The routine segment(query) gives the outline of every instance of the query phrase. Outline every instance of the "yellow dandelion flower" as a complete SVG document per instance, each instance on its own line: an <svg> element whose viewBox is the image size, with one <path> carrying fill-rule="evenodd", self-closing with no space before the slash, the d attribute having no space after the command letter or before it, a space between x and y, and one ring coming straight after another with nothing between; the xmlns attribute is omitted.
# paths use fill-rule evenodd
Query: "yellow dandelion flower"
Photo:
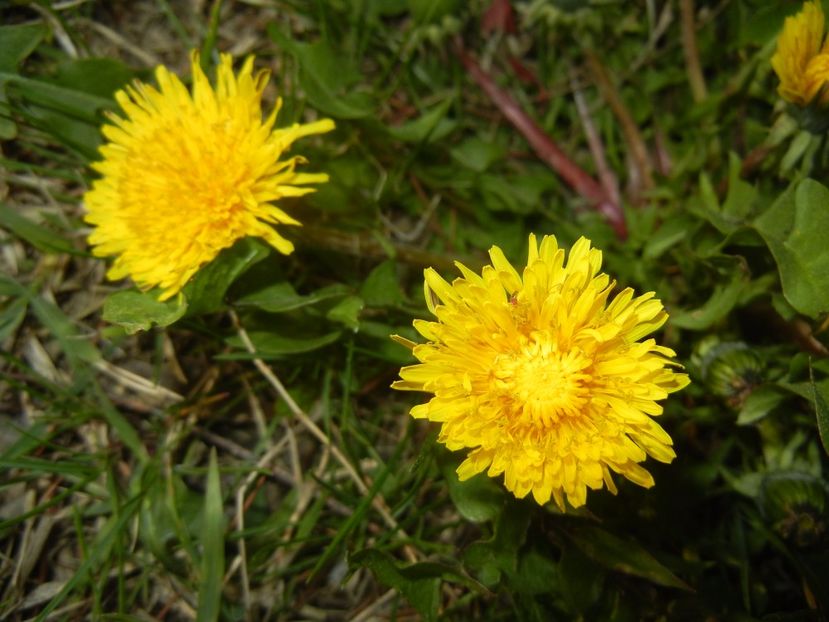
<svg viewBox="0 0 829 622"><path fill-rule="evenodd" d="M574 508L585 504L587 488L616 490L611 474L615 472L644 487L653 486L652 475L639 464L649 456L666 463L675 457L670 436L652 419L663 411L657 401L689 384L688 376L674 371L673 351L650 340L638 341L664 324L667 314L653 292L636 297L630 288L621 291L607 304L615 283L599 272L603 255L583 237L572 247L567 261L554 236L545 236L540 244L530 235L528 264L520 275L497 246L490 250L491 263L479 275L457 262L462 277L449 284L432 269L425 270L426 304L437 321L415 320L414 327L429 342L418 344L394 335L395 340L411 348L420 363L402 368L393 389L433 392L430 402L413 407L410 415L441 423L439 440L451 450L472 450L457 470L462 481L485 470L491 478L503 474L506 487L520 499L530 493L540 505L552 499L564 510L564 496Z"/></svg>
<svg viewBox="0 0 829 622"><path fill-rule="evenodd" d="M771 60L771 64L781 82L777 90L782 98L798 106L804 107L810 104L829 79L829 43L824 43L824 14L820 1L805 2L800 12L793 16L786 18L783 29L778 38L776 51ZM829 89L825 89L821 95L820 100L821 105L829 104Z"/></svg>
<svg viewBox="0 0 829 622"><path fill-rule="evenodd" d="M281 101L266 119L262 119L261 98L269 77L268 71L253 72L253 57L247 58L238 74L233 73L231 55L222 54L214 88L200 67L196 50L191 55L193 85L190 93L178 78L163 66L154 70L158 88L138 82L115 95L126 117L111 115L102 130L107 142L100 149L103 159L92 166L101 176L85 195L86 221L96 226L88 239L96 256L116 256L107 276L112 280L130 276L141 289L162 288L161 301L177 293L202 265L212 260L222 250L245 236L260 236L283 254L291 253L294 246L274 229L272 224L301 224L272 203L282 198L303 195L313 190L304 185L328 181L327 175L295 172L296 165L306 162L301 156L280 159L294 141L306 135L327 132L335 127L331 119L273 129Z"/></svg>

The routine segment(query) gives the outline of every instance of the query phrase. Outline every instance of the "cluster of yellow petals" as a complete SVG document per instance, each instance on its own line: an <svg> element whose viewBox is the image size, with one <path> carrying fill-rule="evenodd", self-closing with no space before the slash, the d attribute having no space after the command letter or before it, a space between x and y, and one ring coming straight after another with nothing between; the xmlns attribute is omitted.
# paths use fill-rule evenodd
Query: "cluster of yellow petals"
<svg viewBox="0 0 829 622"><path fill-rule="evenodd" d="M793 16L786 18L783 29L778 38L776 51L771 60L771 64L781 82L777 90L782 98L798 106L806 107L820 94L819 105L829 104L829 88L823 88L829 79L829 43L825 43L824 14L820 1L805 2L800 12Z"/></svg>
<svg viewBox="0 0 829 622"><path fill-rule="evenodd" d="M327 174L296 173L295 167L306 160L299 156L280 159L294 141L306 135L327 132L335 127L331 119L274 129L280 102L264 121L260 101L269 77L268 71L253 72L253 57L248 58L235 76L230 55L222 54L214 88L198 64L198 52L192 52L192 92L188 91L177 76L161 66L154 71L158 88L138 82L115 95L126 117L111 115L103 133L107 141L100 151L103 159L92 166L101 176L85 195L86 221L95 226L88 239L96 256L116 256L107 276L112 280L130 276L142 289L161 288L160 300L176 294L202 265L212 260L222 250L245 236L261 236L281 253L290 254L294 246L274 229L272 224L301 224L272 203L282 198L303 195L313 190L305 185L327 181Z"/></svg>
<svg viewBox="0 0 829 622"><path fill-rule="evenodd" d="M520 499L530 493L540 505L552 499L563 509L565 496L574 508L586 503L587 488L616 490L611 473L615 472L642 486L653 486L652 475L639 464L649 456L666 463L675 457L670 436L652 419L663 411L657 401L688 385L688 376L674 371L673 351L650 340L638 341L664 324L667 314L652 292L638 297L628 288L608 299L616 284L600 272L602 254L583 237L573 245L567 261L554 236L545 236L540 243L530 235L528 263L520 275L497 246L490 250L491 263L479 275L458 262L462 277L448 283L432 269L425 270L426 304L437 321L414 320L415 329L429 341L420 345L398 336L393 337L411 349L420 363L403 368L393 388L434 393L429 402L413 407L411 415L441 423L439 440L452 450L472 450L457 471L462 480L486 470L489 476L504 475L505 486Z"/></svg>

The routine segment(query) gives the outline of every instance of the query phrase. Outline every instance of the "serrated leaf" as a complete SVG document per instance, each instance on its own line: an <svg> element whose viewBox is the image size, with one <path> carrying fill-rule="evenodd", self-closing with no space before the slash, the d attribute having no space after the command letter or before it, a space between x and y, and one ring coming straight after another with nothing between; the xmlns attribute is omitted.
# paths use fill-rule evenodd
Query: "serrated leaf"
<svg viewBox="0 0 829 622"><path fill-rule="evenodd" d="M387 260L375 267L370 273L360 288L359 294L365 301L367 305L375 307L386 306L392 306L402 303L405 299L400 287L400 282L397 275L397 263L391 260Z"/></svg>
<svg viewBox="0 0 829 622"><path fill-rule="evenodd" d="M65 62L59 65L53 81L57 85L106 99L111 98L116 91L127 85L134 76L134 72L122 62L112 58L80 58Z"/></svg>
<svg viewBox="0 0 829 622"><path fill-rule="evenodd" d="M3 44L0 48L0 71L14 72L22 60L31 54L49 30L41 22L8 26L0 26L0 40Z"/></svg>
<svg viewBox="0 0 829 622"><path fill-rule="evenodd" d="M272 332L258 331L252 331L248 335L256 349L256 354L251 354L245 351L244 345L239 337L235 336L228 339L228 343L242 351L218 356L217 359L224 360L232 360L256 358L269 359L277 359L290 355L308 352L318 349L335 342L339 339L341 332L336 331L317 336L300 337L294 336L286 336Z"/></svg>
<svg viewBox="0 0 829 622"><path fill-rule="evenodd" d="M482 594L490 594L484 586L465 575L456 568L442 563L422 562L405 565L401 564L388 554L376 549L365 549L350 555L348 560L350 568L359 567L369 569L381 583L400 591L427 620L438 613L435 608L440 604L433 592L435 580L439 584L443 580L458 584Z"/></svg>
<svg viewBox="0 0 829 622"><path fill-rule="evenodd" d="M671 313L671 324L678 327L693 330L704 330L725 317L735 306L749 283L748 279L744 273L738 271L728 283L717 285L709 299L699 308L692 310L676 310Z"/></svg>
<svg viewBox="0 0 829 622"><path fill-rule="evenodd" d="M360 324L359 317L365 305L364 301L359 296L348 296L334 306L326 313L326 317L330 320L338 322L355 331L358 330Z"/></svg>
<svg viewBox="0 0 829 622"><path fill-rule="evenodd" d="M745 181L741 176L742 160L737 154L729 152L729 169L728 192L725 200L722 205L722 216L728 221L735 224L743 223L745 219L751 212L758 195L758 191L752 184Z"/></svg>
<svg viewBox="0 0 829 622"><path fill-rule="evenodd" d="M467 520L474 522L482 522L496 519L505 508L505 496L502 490L493 479L484 474L480 474L465 481L460 481L455 470L456 465L454 461L444 460L441 465L441 469L450 497L459 513Z"/></svg>
<svg viewBox="0 0 829 622"><path fill-rule="evenodd" d="M430 109L417 118L397 126L387 128L390 135L395 138L404 142L419 143L425 143L439 140L447 136L456 127L457 123L445 117L453 102L453 98L450 97Z"/></svg>
<svg viewBox="0 0 829 622"><path fill-rule="evenodd" d="M579 525L566 531L576 546L586 555L603 566L619 572L646 579L656 584L691 591L690 587L636 542L622 539L601 528L591 525Z"/></svg>
<svg viewBox="0 0 829 622"><path fill-rule="evenodd" d="M363 567L369 569L382 584L398 590L422 616L424 620L437 620L439 598L440 576L431 576L427 573L418 573L418 563L408 567L398 567L397 563L387 554L375 549L367 549L356 553L349 557L349 564L353 567Z"/></svg>
<svg viewBox="0 0 829 622"><path fill-rule="evenodd" d="M491 211L507 211L528 214L537 209L543 194L556 186L555 177L550 175L546 173L528 173L507 177L487 175L480 179L480 189L485 206Z"/></svg>
<svg viewBox="0 0 829 622"><path fill-rule="evenodd" d="M225 566L224 551L225 540L223 504L215 447L210 453L204 502L204 524L202 532L202 550L201 577L198 596L197 622L214 622L219 619L224 571Z"/></svg>
<svg viewBox="0 0 829 622"><path fill-rule="evenodd" d="M504 148L500 145L491 141L485 141L476 136L465 140L455 147L451 149L450 154L455 161L461 165L476 172L481 173L485 171L494 163L503 157L505 152Z"/></svg>
<svg viewBox="0 0 829 622"><path fill-rule="evenodd" d="M781 160L780 167L780 171L784 174L792 170L798 162L813 143L814 137L812 133L806 130L801 130L791 142L786 152Z"/></svg>
<svg viewBox="0 0 829 622"><path fill-rule="evenodd" d="M222 308L225 303L224 299L227 291L236 279L252 266L262 260L270 254L270 247L263 241L253 238L245 238L240 240L230 248L223 251L210 263L203 267L183 289L188 304L187 315L192 316L213 312Z"/></svg>
<svg viewBox="0 0 829 622"><path fill-rule="evenodd" d="M780 390L773 386L764 386L754 389L746 399L739 413L737 420L737 425L748 425L762 419L781 403L785 399L785 395Z"/></svg>
<svg viewBox="0 0 829 622"><path fill-rule="evenodd" d="M374 111L374 100L368 92L357 92L350 90L349 86L359 79L360 74L348 56L338 52L324 39L312 44L300 42L286 36L274 28L268 30L272 39L295 57L300 67L300 82L309 101L319 110L336 118L347 119L356 119L368 117Z"/></svg>
<svg viewBox="0 0 829 622"><path fill-rule="evenodd" d="M754 221L755 226L767 244L778 266L784 295L789 303L801 313L814 317L829 310L829 254L826 243L826 233L829 229L829 189L814 180L806 179L790 188L780 196L776 202Z"/></svg>
<svg viewBox="0 0 829 622"><path fill-rule="evenodd" d="M600 596L602 588L607 571L586 555L576 546L567 546L562 553L558 572L562 595L574 613L584 615L595 603Z"/></svg>
<svg viewBox="0 0 829 622"><path fill-rule="evenodd" d="M524 503L511 500L506 503L504 508L497 518L494 535L488 540L474 543L468 547L464 554L464 561L468 566L476 571L478 578L484 585L495 586L500 580L503 573L510 577L516 573L518 566L518 552L525 540L531 514Z"/></svg>
<svg viewBox="0 0 829 622"><path fill-rule="evenodd" d="M292 285L287 282L281 282L266 287L246 295L236 300L234 304L241 307L255 307L267 312L278 313L290 311L331 299L346 296L351 290L344 285L337 284L325 287L306 295L298 294Z"/></svg>
<svg viewBox="0 0 829 622"><path fill-rule="evenodd" d="M158 291L142 292L132 290L118 292L108 296L104 303L103 312L103 319L108 322L123 327L128 334L133 334L139 331L148 330L153 326L165 327L172 324L183 316L187 310L188 306L186 299L180 294L174 298L162 301L157 300Z"/></svg>
<svg viewBox="0 0 829 622"><path fill-rule="evenodd" d="M683 214L665 221L648 239L644 247L642 255L643 259L652 260L658 258L665 252L688 236L694 229L695 221L690 217Z"/></svg>

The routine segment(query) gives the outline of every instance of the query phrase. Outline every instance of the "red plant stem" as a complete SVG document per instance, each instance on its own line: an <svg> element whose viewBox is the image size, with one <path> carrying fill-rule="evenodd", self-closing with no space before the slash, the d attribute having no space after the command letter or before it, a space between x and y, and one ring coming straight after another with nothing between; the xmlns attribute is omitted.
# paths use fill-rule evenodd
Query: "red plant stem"
<svg viewBox="0 0 829 622"><path fill-rule="evenodd" d="M511 96L496 85L493 79L458 42L456 46L456 53L471 76L507 119L527 140L539 158L552 168L574 191L589 201L592 206L606 217L620 239L625 239L627 235L624 216L620 205L609 197L599 183L570 159L533 119L528 116Z"/></svg>

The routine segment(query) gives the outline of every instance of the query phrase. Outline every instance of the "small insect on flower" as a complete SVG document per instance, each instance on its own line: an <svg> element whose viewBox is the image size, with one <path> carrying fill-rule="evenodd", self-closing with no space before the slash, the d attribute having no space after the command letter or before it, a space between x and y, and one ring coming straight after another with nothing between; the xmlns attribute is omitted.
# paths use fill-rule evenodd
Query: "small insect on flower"
<svg viewBox="0 0 829 622"><path fill-rule="evenodd" d="M420 363L402 368L393 389L432 392L435 397L411 410L412 416L441 423L439 440L451 450L472 450L457 470L462 481L485 470L491 478L504 474L505 486L520 499L530 493L540 505L553 499L563 511L565 497L574 508L585 504L588 488L616 491L612 471L646 488L654 484L651 474L639 464L649 456L666 463L675 457L670 436L652 418L663 413L658 401L688 385L688 375L675 371L674 352L650 339L638 341L664 324L668 315L652 292L636 297L631 289L624 289L607 302L615 285L606 274L599 274L603 255L583 237L573 245L567 261L554 236L545 236L540 244L530 235L528 263L520 275L497 246L490 249L491 262L480 275L457 263L462 276L447 284L432 268L425 271L426 304L437 321L414 320L414 327L428 342L419 344L396 335L392 338L411 349Z"/></svg>
<svg viewBox="0 0 829 622"><path fill-rule="evenodd" d="M199 65L198 51L191 52L193 87L189 92L178 78L163 66L154 70L158 88L138 82L115 95L125 116L112 115L102 131L107 141L100 150L103 159L92 166L101 176L85 195L86 221L95 226L88 239L96 256L116 256L107 276L112 280L130 276L141 289L161 288L160 301L175 295L202 265L212 260L219 252L245 236L261 236L282 254L291 254L294 245L278 233L273 224L296 225L301 224L273 203L284 197L301 196L313 190L305 185L327 181L328 175L295 172L296 165L306 162L300 155L281 159L295 140L307 135L327 132L335 128L331 119L273 129L281 101L266 119L262 119L261 98L269 77L268 71L253 72L253 57L249 57L234 76L231 55L221 54L214 88Z"/></svg>
<svg viewBox="0 0 829 622"><path fill-rule="evenodd" d="M793 16L786 18L783 29L778 38L776 51L771 60L771 64L780 81L778 91L781 97L798 107L807 107L820 94L817 104L823 106L829 103L829 89L824 88L829 78L829 42L825 42L824 15L820 1L809 1L804 4L800 12Z"/></svg>

